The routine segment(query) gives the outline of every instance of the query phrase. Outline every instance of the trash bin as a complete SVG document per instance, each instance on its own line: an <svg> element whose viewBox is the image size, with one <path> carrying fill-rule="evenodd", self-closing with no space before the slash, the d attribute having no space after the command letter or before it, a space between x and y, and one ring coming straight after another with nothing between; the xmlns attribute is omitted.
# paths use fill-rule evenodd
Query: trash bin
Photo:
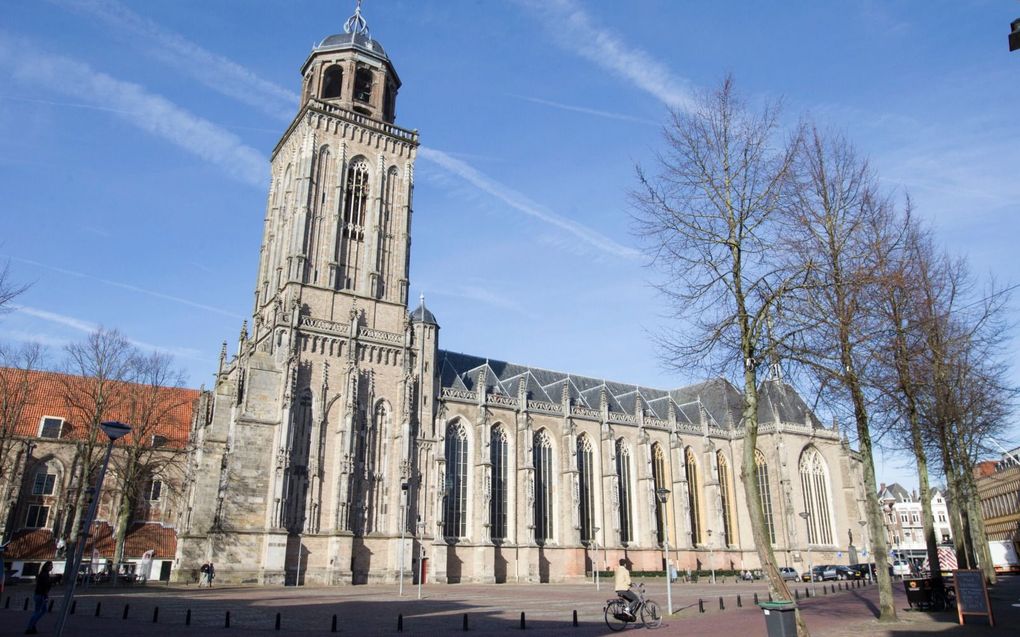
<svg viewBox="0 0 1020 637"><path fill-rule="evenodd" d="M767 632L767 637L796 637L797 632L795 614L795 605L791 602L780 601L776 602L764 602L759 604L763 611L765 617Z"/></svg>

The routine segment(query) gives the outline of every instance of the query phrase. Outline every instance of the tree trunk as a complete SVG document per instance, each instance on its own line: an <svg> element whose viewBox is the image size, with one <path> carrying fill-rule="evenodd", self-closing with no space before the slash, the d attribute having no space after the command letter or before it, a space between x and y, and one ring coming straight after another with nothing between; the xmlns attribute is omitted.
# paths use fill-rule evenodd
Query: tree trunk
<svg viewBox="0 0 1020 637"><path fill-rule="evenodd" d="M977 564L983 572L988 583L993 584L997 583L997 577L992 560L986 532L979 508L980 500L972 471L967 471L961 479L966 483L967 496L966 500L968 516L970 523L970 535L975 554Z"/></svg>

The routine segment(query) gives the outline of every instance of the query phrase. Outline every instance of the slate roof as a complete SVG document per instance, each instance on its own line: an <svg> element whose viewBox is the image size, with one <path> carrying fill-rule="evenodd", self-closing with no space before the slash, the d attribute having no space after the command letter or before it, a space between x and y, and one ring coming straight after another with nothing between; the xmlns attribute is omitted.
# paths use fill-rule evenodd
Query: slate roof
<svg viewBox="0 0 1020 637"><path fill-rule="evenodd" d="M574 404L592 409L600 409L601 393L605 390L610 411L632 415L636 413L639 400L647 416L668 420L671 405L679 422L697 425L702 422L702 412L710 424L731 430L741 421L742 393L727 380L716 378L692 385L670 390L659 389L558 372L443 350L439 350L439 370L442 387L471 391L483 386L486 392L517 397L522 383L529 399L560 404L564 387ZM822 424L792 386L778 381L765 381L760 388L759 421L766 422L806 423L821 429Z"/></svg>
<svg viewBox="0 0 1020 637"><path fill-rule="evenodd" d="M884 485L879 494L879 500L893 500L899 502L913 502L914 499L908 490L898 483L893 483L888 485Z"/></svg>
<svg viewBox="0 0 1020 637"><path fill-rule="evenodd" d="M66 440L85 439L88 427L80 421L75 405L88 406L90 394L90 378L47 371L24 371L19 369L0 367L0 392L6 393L26 384L31 387L30 397L15 427L15 436L37 437L43 417L56 417L65 419L60 438ZM164 436L168 445L183 446L188 441L194 405L200 394L199 390L167 387L158 389L159 395L154 398L163 414L161 421L148 428L146 434ZM126 398L133 393L152 391L148 386L131 383L122 382L113 384L109 392L108 403L112 403L108 419L130 423ZM129 443L132 437L128 435L124 440Z"/></svg>

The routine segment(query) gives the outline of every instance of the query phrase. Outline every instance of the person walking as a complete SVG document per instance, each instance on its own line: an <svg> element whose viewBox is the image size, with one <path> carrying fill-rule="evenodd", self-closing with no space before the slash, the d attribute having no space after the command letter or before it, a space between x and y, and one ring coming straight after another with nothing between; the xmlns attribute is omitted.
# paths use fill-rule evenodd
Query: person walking
<svg viewBox="0 0 1020 637"><path fill-rule="evenodd" d="M198 587L209 586L209 563L203 563L200 568L200 573Z"/></svg>
<svg viewBox="0 0 1020 637"><path fill-rule="evenodd" d="M618 596L628 601L626 611L633 619L634 615L632 608L634 603L638 602L638 596L630 590L632 584L631 580L630 573L626 566L626 559L622 558L619 561L619 566L614 575L614 590Z"/></svg>
<svg viewBox="0 0 1020 637"><path fill-rule="evenodd" d="M50 575L53 565L51 561L47 561L42 567L36 578L34 597L35 610L30 619L24 634L37 634L36 624L47 611L47 606L48 594L52 584L52 580Z"/></svg>
<svg viewBox="0 0 1020 637"><path fill-rule="evenodd" d="M214 565L211 561L208 565L207 581L207 585L211 588L215 575L215 570Z"/></svg>

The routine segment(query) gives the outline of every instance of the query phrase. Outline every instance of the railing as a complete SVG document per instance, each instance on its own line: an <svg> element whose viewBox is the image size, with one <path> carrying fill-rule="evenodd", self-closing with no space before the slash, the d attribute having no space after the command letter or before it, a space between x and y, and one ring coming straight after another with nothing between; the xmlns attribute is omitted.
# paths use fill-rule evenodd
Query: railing
<svg viewBox="0 0 1020 637"><path fill-rule="evenodd" d="M550 413L562 414L562 405L544 401L530 401L529 399L527 408Z"/></svg>
<svg viewBox="0 0 1020 637"><path fill-rule="evenodd" d="M517 399L503 394L490 394L486 396L486 402L495 405L508 406L506 407L517 408L519 403Z"/></svg>
<svg viewBox="0 0 1020 637"><path fill-rule="evenodd" d="M413 144L419 144L419 135L417 131L411 131L388 123L375 120L369 117L340 108L335 105L312 99L314 109L364 127L377 130L391 136Z"/></svg>
<svg viewBox="0 0 1020 637"><path fill-rule="evenodd" d="M609 421L612 422L630 424L637 424L637 420L635 416L628 414L616 412L609 412Z"/></svg>
<svg viewBox="0 0 1020 637"><path fill-rule="evenodd" d="M589 408L581 406L573 406L571 410L571 414L577 416L594 419L599 419L601 415L599 410Z"/></svg>
<svg viewBox="0 0 1020 637"><path fill-rule="evenodd" d="M359 331L359 337L365 337L371 339L398 344L403 344L403 335L398 333L392 333L363 327Z"/></svg>
<svg viewBox="0 0 1020 637"><path fill-rule="evenodd" d="M301 317L299 327L322 331L345 336L349 334L349 327L344 324L323 319L307 317Z"/></svg>
<svg viewBox="0 0 1020 637"><path fill-rule="evenodd" d="M472 391L453 388L442 388L442 398L446 399L465 400L475 402L478 398L477 393Z"/></svg>

